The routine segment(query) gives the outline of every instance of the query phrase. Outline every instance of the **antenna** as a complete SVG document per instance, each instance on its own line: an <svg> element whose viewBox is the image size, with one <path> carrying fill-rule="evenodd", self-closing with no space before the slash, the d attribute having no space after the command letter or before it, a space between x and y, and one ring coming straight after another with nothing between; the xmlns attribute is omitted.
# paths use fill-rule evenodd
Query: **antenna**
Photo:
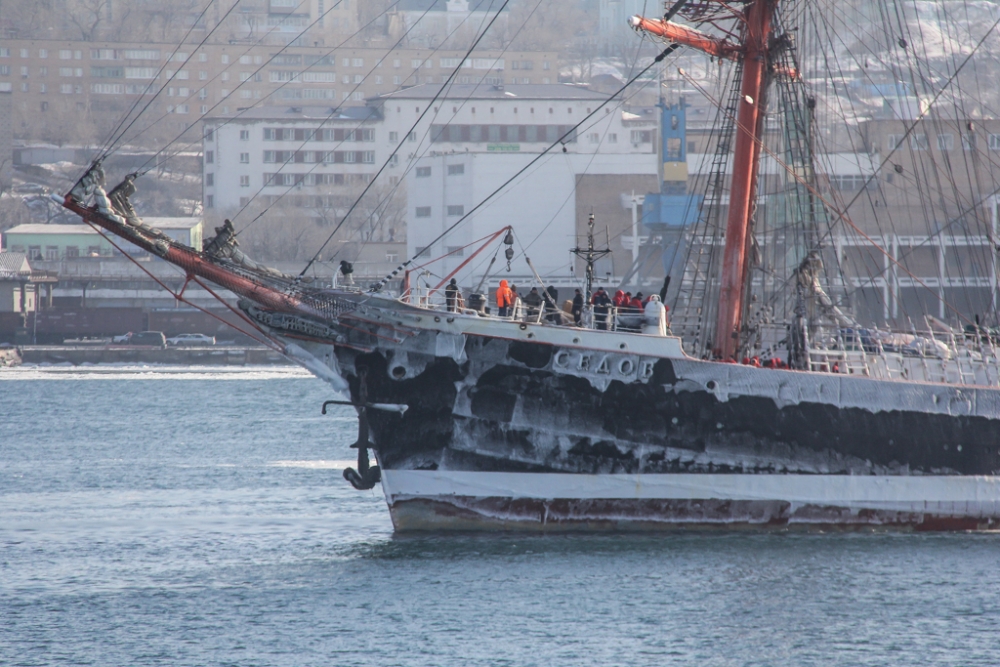
<svg viewBox="0 0 1000 667"><path fill-rule="evenodd" d="M578 247L571 249L571 252L586 262L586 287L585 302L589 304L592 295L594 272L594 266L596 261L612 253L611 248L597 249L594 248L594 233L595 217L593 213L590 213L588 221L588 244L586 248L582 248Z"/></svg>

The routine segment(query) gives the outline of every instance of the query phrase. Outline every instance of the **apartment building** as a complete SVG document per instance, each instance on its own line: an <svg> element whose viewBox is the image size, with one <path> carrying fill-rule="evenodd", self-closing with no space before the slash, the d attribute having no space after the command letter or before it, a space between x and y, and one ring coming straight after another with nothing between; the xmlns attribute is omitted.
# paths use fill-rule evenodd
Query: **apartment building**
<svg viewBox="0 0 1000 667"><path fill-rule="evenodd" d="M351 195L367 185L391 152L380 111L368 106L338 108L312 106L292 107L258 107L236 116L210 118L204 122L203 163L204 209L225 214L245 207L252 199L265 206L281 202L286 206L308 209L316 216L331 214L350 205Z"/></svg>
<svg viewBox="0 0 1000 667"><path fill-rule="evenodd" d="M206 44L196 50L190 45L108 42L77 42L9 39L0 44L0 92L11 92L11 128L15 138L77 144L103 141L131 108L147 108L125 139L159 147L198 124L201 117L234 114L243 109L269 104L351 106L363 106L365 99L422 83L442 83L457 68L456 83L556 83L558 55L554 52L481 52L474 58L463 59L465 52L422 49L337 48L320 46L278 46L253 43Z"/></svg>

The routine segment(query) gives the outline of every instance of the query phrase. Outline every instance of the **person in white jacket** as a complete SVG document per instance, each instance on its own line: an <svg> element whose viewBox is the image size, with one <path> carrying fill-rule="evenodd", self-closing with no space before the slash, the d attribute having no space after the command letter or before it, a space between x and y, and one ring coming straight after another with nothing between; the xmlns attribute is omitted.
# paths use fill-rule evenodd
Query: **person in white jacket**
<svg viewBox="0 0 1000 667"><path fill-rule="evenodd" d="M648 335L655 335L663 337L667 336L667 312L665 307L658 295L651 295L645 305L644 310L642 333Z"/></svg>

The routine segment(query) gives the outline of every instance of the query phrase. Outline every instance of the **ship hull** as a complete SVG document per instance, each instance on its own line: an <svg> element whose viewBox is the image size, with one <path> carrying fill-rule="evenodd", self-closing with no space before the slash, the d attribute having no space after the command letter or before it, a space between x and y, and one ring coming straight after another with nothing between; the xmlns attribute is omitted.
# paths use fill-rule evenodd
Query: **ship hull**
<svg viewBox="0 0 1000 667"><path fill-rule="evenodd" d="M537 473L486 473L443 471L384 471L383 484L395 528L400 531L497 529L556 532L571 531L649 531L679 529L773 529L996 530L1000 511L1000 477L947 477L665 474L657 475L584 475Z"/></svg>
<svg viewBox="0 0 1000 667"><path fill-rule="evenodd" d="M369 310L343 330L341 345L303 344L315 361L345 380L353 401L405 406L405 412L367 409L372 445L382 471L383 488L396 530L479 529L558 530L644 530L712 527L967 530L996 528L1000 515L1000 390L990 387L880 380L854 375L767 369L693 359L683 354L676 339L505 322L393 313L383 317Z"/></svg>

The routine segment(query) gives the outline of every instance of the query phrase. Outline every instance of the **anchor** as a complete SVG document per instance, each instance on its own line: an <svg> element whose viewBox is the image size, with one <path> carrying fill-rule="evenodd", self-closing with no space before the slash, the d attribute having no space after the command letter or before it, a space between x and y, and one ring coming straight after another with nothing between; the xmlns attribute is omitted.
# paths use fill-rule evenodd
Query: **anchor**
<svg viewBox="0 0 1000 667"><path fill-rule="evenodd" d="M371 405L367 401L366 370L361 370L359 374L359 399L357 403L333 400L324 402L322 408L322 414L327 414L327 406L332 404L353 406L358 410L359 427L358 440L349 447L358 449L357 470L350 467L346 468L343 473L344 478L357 490L369 490L381 481L380 466L370 466L368 449L373 447L369 437L370 427L367 415L367 408L372 407L379 409L405 410L406 406L395 406Z"/></svg>

